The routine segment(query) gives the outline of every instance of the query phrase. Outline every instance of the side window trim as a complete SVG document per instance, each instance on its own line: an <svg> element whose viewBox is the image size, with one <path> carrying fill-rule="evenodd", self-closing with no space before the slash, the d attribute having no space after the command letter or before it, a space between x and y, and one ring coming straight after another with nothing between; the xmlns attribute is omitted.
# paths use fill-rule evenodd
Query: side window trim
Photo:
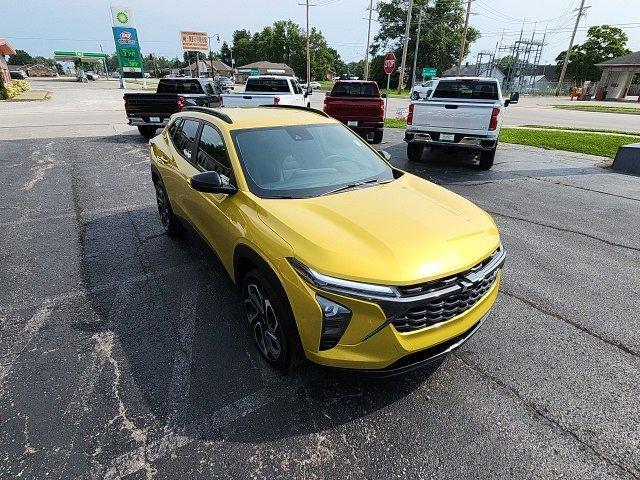
<svg viewBox="0 0 640 480"><path fill-rule="evenodd" d="M199 140L200 133L202 129L203 122L199 119L191 117L181 117L176 120L176 122L180 122L180 126L177 128L182 128L182 124L184 124L186 120L195 121L198 125L195 135L191 150L191 158L187 158L177 147L174 142L172 137L172 144L174 148L183 159L196 168L198 168L194 158L194 151L197 156Z"/></svg>

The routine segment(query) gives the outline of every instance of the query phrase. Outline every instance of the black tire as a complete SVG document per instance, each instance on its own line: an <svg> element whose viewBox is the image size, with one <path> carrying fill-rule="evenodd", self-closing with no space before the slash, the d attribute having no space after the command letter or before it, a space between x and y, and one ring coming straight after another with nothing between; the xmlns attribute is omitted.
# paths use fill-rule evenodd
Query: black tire
<svg viewBox="0 0 640 480"><path fill-rule="evenodd" d="M424 145L416 143L407 143L407 156L409 161L414 162L419 162L422 157L424 150Z"/></svg>
<svg viewBox="0 0 640 480"><path fill-rule="evenodd" d="M484 170L489 170L493 166L497 146L493 148L493 149L481 152L479 158L479 167Z"/></svg>
<svg viewBox="0 0 640 480"><path fill-rule="evenodd" d="M372 144L379 144L382 142L383 138L383 130L376 130L374 132Z"/></svg>
<svg viewBox="0 0 640 480"><path fill-rule="evenodd" d="M139 132L144 138L149 139L153 138L155 136L157 129L157 127L155 127L147 125L141 125L137 127L139 131Z"/></svg>
<svg viewBox="0 0 640 480"><path fill-rule="evenodd" d="M176 215L174 214L170 204L169 198L165 188L161 181L156 181L154 184L155 188L157 205L161 223L167 234L172 237L180 237L184 232L184 227Z"/></svg>
<svg viewBox="0 0 640 480"><path fill-rule="evenodd" d="M259 269L254 269L245 275L242 282L242 296L246 319L249 324L250 331L258 350L266 361L275 368L284 372L288 372L300 365L304 357L295 321L286 295L273 274L267 275Z"/></svg>

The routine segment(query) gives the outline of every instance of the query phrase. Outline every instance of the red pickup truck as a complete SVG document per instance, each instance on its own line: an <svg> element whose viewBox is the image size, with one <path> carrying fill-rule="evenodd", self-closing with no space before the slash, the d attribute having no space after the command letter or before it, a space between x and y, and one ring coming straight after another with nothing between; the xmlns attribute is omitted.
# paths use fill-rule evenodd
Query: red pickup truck
<svg viewBox="0 0 640 480"><path fill-rule="evenodd" d="M330 92L325 97L323 110L329 115L342 122L370 142L376 144L380 143L383 137L384 117L384 101L377 84L372 81L337 81Z"/></svg>

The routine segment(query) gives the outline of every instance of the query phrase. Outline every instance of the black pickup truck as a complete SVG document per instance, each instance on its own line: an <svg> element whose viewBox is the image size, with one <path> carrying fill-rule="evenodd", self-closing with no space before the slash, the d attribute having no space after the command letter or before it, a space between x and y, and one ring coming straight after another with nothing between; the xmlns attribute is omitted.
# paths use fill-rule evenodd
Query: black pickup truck
<svg viewBox="0 0 640 480"><path fill-rule="evenodd" d="M129 125L137 126L141 135L146 138L152 138L155 134L157 129L166 125L171 115L182 110L185 106L196 106L217 107L221 106L220 87L209 79L185 77L183 78L164 78L159 81L156 93L128 93L124 95L124 103Z"/></svg>

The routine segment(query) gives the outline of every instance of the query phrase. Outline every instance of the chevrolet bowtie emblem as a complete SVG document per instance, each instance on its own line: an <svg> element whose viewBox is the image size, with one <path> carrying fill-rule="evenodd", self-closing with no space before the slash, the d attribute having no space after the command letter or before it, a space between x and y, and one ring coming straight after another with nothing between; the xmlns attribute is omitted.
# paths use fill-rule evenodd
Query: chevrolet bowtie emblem
<svg viewBox="0 0 640 480"><path fill-rule="evenodd" d="M461 287L461 292L463 293L467 291L468 289L474 285L473 282L472 282L465 278L460 278L462 279L458 279L458 283Z"/></svg>

